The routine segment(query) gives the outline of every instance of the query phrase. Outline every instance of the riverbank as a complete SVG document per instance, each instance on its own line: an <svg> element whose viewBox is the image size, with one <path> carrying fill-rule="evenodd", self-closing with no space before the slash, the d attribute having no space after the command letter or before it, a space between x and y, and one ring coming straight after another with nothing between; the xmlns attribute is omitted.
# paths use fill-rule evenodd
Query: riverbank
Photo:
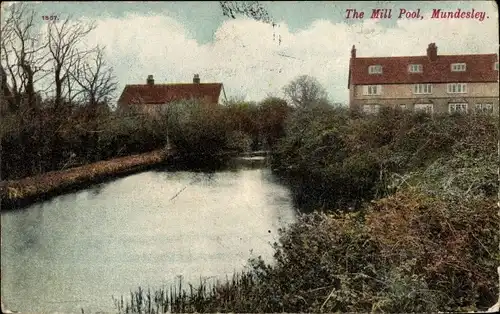
<svg viewBox="0 0 500 314"><path fill-rule="evenodd" d="M174 157L170 160L177 166L182 167L184 161L188 160L190 156L183 155L177 156L172 152L166 153L162 150L157 150L151 152L107 160L69 169L49 172L39 175L16 180L0 181L1 210L21 208L37 202L42 201L61 194L84 188L90 185L103 182L112 179L150 169L166 162L169 157ZM240 163L250 167L264 165L263 158L269 153L266 151L259 151L243 153L239 152L228 151L215 156L217 159L234 158L238 158ZM193 166L187 161L187 167Z"/></svg>
<svg viewBox="0 0 500 314"><path fill-rule="evenodd" d="M35 176L17 180L5 181L0 182L0 190L1 206L2 210L24 207L28 205L63 193L82 188L91 184L99 183L109 179L145 170L158 165L165 161L168 155L162 150L157 150L151 152L135 155L117 158L59 171L54 171Z"/></svg>

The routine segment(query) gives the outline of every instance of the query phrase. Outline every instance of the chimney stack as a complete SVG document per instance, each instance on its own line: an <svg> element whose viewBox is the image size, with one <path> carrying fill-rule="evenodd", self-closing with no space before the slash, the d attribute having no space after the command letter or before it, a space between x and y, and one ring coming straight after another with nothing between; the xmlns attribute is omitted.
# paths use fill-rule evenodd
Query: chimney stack
<svg viewBox="0 0 500 314"><path fill-rule="evenodd" d="M194 84L199 84L200 82L199 74L194 74L193 81Z"/></svg>
<svg viewBox="0 0 500 314"><path fill-rule="evenodd" d="M147 84L150 85L154 85L154 80L153 75L148 75L147 80Z"/></svg>
<svg viewBox="0 0 500 314"><path fill-rule="evenodd" d="M437 59L437 47L435 43L430 43L428 46L427 50L427 54L428 58L432 61L436 61Z"/></svg>
<svg viewBox="0 0 500 314"><path fill-rule="evenodd" d="M356 58L356 50L355 45L353 45L351 51L351 58L354 58L352 59Z"/></svg>

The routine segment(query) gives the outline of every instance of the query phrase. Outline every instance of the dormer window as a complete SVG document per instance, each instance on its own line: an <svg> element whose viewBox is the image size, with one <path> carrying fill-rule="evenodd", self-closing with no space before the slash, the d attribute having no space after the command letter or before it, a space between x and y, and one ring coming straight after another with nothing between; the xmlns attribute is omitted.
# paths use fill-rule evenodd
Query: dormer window
<svg viewBox="0 0 500 314"><path fill-rule="evenodd" d="M411 73L419 73L423 72L423 66L420 64L410 64L408 70Z"/></svg>
<svg viewBox="0 0 500 314"><path fill-rule="evenodd" d="M466 70L466 63L454 63L452 64L451 65L451 71L454 72L465 72Z"/></svg>
<svg viewBox="0 0 500 314"><path fill-rule="evenodd" d="M380 65L373 65L368 67L368 73L371 74L382 74L382 66Z"/></svg>

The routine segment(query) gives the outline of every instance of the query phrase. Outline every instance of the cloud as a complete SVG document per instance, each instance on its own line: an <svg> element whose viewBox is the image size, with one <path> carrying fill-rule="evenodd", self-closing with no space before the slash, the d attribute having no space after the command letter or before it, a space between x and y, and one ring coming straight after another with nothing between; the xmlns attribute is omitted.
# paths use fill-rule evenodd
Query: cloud
<svg viewBox="0 0 500 314"><path fill-rule="evenodd" d="M121 18L107 18L99 20L97 30L86 40L89 45L101 44L106 45L108 58L119 80L119 95L125 84L144 84L148 74L153 74L157 83L190 82L194 73L199 73L203 82L223 82L228 96L245 96L247 100L261 100L269 94L281 96L281 87L297 76L305 73L314 76L324 85L333 101L348 102L347 79L351 45L356 45L358 56L377 56L422 55L431 41L436 43L441 54L474 53L492 53L498 50L498 13L494 2L477 2L475 9L487 11L490 17L482 22L475 20L430 20L431 12L423 12L424 20L399 20L394 27L388 28L375 20L367 19L358 24L334 23L324 20L316 20L309 27L292 33L286 23L282 22L277 27L249 19L227 20L216 30L213 41L207 44L199 44L181 23L163 13L159 15L147 15L130 14Z"/></svg>

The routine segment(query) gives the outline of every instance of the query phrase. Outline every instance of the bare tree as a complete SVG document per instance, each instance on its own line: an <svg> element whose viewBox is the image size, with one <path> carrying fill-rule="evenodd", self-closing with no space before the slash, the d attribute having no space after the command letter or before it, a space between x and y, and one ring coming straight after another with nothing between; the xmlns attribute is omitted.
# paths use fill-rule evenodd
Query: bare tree
<svg viewBox="0 0 500 314"><path fill-rule="evenodd" d="M235 19L237 14L241 14L259 21L275 25L271 17L262 5L257 1L219 1L224 17L225 16Z"/></svg>
<svg viewBox="0 0 500 314"><path fill-rule="evenodd" d="M2 80L2 87L9 93L20 94L19 86L18 82L16 78L17 71L16 70L15 63L11 60L13 51L12 43L14 39L14 25L13 27L14 19L10 16L13 15L12 11L10 12L5 12L9 15L2 23L1 27L0 46L0 56ZM10 74L10 85L8 78ZM17 103L12 105L18 106Z"/></svg>
<svg viewBox="0 0 500 314"><path fill-rule="evenodd" d="M269 13L262 4L258 1L219 1L219 4L222 10L223 16L226 16L235 19L237 15L243 15L252 19L263 22L269 24L273 25L273 41L278 41L281 45L281 35L276 36L275 29L276 27L280 27L274 21Z"/></svg>
<svg viewBox="0 0 500 314"><path fill-rule="evenodd" d="M2 25L1 48L1 62L7 75L10 76L10 87L14 97L14 104L17 110L21 106L23 94L27 96L27 103L29 108L35 107L36 103L36 97L35 84L47 75L47 71L46 66L48 62L47 42L43 40L42 35L34 23L35 13L34 9L29 9L28 4L22 2L11 5L6 11L7 16Z"/></svg>
<svg viewBox="0 0 500 314"><path fill-rule="evenodd" d="M104 47L96 47L92 54L90 54L85 57L76 60L74 68L70 73L71 77L79 88L78 94L73 95L83 94L83 99L91 108L95 108L99 104L103 103L106 99L111 97L117 88L116 78L113 74L113 70L106 62L104 58Z"/></svg>
<svg viewBox="0 0 500 314"><path fill-rule="evenodd" d="M73 84L69 80L71 71L74 67L81 59L86 57L93 50L79 50L78 46L86 36L97 26L93 23L88 24L80 22L74 22L73 24L70 16L61 22L55 20L50 22L48 29L48 46L53 64L53 69L55 89L55 109L59 108L66 96L71 95Z"/></svg>
<svg viewBox="0 0 500 314"><path fill-rule="evenodd" d="M323 86L319 82L316 78L307 75L303 75L296 78L283 88L284 93L287 98L291 101L292 105L299 108L306 108L317 105L324 105L328 103L327 98L327 93Z"/></svg>

